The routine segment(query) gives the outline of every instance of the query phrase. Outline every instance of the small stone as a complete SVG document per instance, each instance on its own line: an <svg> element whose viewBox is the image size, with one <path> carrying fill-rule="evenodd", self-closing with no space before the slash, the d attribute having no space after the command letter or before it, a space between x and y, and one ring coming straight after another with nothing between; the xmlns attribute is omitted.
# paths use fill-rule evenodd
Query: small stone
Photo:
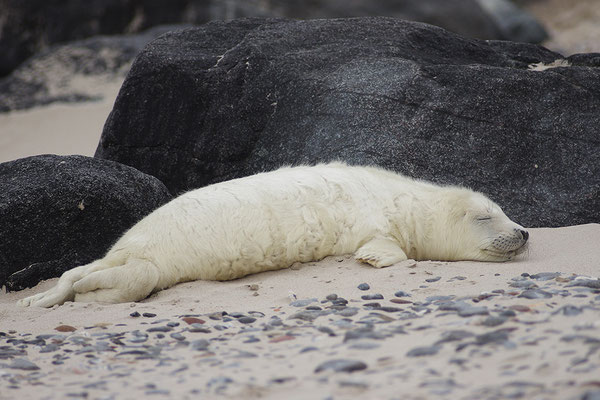
<svg viewBox="0 0 600 400"><path fill-rule="evenodd" d="M326 299L330 301L336 300L338 297L338 295L336 294L330 294L326 296Z"/></svg>
<svg viewBox="0 0 600 400"><path fill-rule="evenodd" d="M438 276L436 277L425 279L426 282L431 283L439 281L441 278L441 276Z"/></svg>
<svg viewBox="0 0 600 400"><path fill-rule="evenodd" d="M171 333L170 336L172 338L179 341L182 341L186 339L181 333Z"/></svg>
<svg viewBox="0 0 600 400"><path fill-rule="evenodd" d="M146 312L142 314L143 317L152 318L157 316L155 315L157 314L153 313Z"/></svg>
<svg viewBox="0 0 600 400"><path fill-rule="evenodd" d="M566 287L575 287L577 286L582 287L586 287L596 289L600 289L600 279L575 279Z"/></svg>
<svg viewBox="0 0 600 400"><path fill-rule="evenodd" d="M295 338L294 336L288 335L283 335L274 337L270 340L268 341L271 343L277 343L285 341L294 340Z"/></svg>
<svg viewBox="0 0 600 400"><path fill-rule="evenodd" d="M148 332L169 332L173 330L173 328L168 326L156 326L158 327L153 327L146 330Z"/></svg>
<svg viewBox="0 0 600 400"><path fill-rule="evenodd" d="M480 335L475 336L476 344L482 345L493 343L501 343L507 341L509 336L509 332L503 329Z"/></svg>
<svg viewBox="0 0 600 400"><path fill-rule="evenodd" d="M442 343L454 341L458 341L462 340L466 338L473 337L474 335L473 333L463 330L454 330L450 331L444 332L443 331L441 339L436 342L436 344L440 344Z"/></svg>
<svg viewBox="0 0 600 400"><path fill-rule="evenodd" d="M559 314L559 313L566 316L574 316L578 315L582 313L582 308L571 305L564 305L558 310L553 313L554 314Z"/></svg>
<svg viewBox="0 0 600 400"><path fill-rule="evenodd" d="M383 295L381 294L369 294L365 295L362 295L361 298L363 300L379 300L384 299Z"/></svg>
<svg viewBox="0 0 600 400"><path fill-rule="evenodd" d="M133 312L129 314L131 317L137 318L135 317L139 317L142 315L137 311Z"/></svg>
<svg viewBox="0 0 600 400"><path fill-rule="evenodd" d="M250 283L249 288L251 291L255 291L259 290L259 285L257 284L251 284Z"/></svg>
<svg viewBox="0 0 600 400"><path fill-rule="evenodd" d="M482 325L490 327L494 327L503 324L508 318L504 316L489 316L481 322L481 326Z"/></svg>
<svg viewBox="0 0 600 400"><path fill-rule="evenodd" d="M205 322L205 321L199 318L193 317L182 317L184 318L180 318L189 325L194 324L204 324Z"/></svg>
<svg viewBox="0 0 600 400"><path fill-rule="evenodd" d="M315 368L315 374L327 370L331 370L335 372L346 372L348 373L360 370L363 370L367 368L367 364L363 362L358 360L342 359L337 359L324 362Z"/></svg>
<svg viewBox="0 0 600 400"><path fill-rule="evenodd" d="M292 306L297 307L304 307L309 305L310 304L319 301L315 298L311 299L306 299L293 301L289 304Z"/></svg>
<svg viewBox="0 0 600 400"><path fill-rule="evenodd" d="M523 312L529 312L532 310L528 307L523 305L512 305L508 307L510 308L509 309L516 311Z"/></svg>
<svg viewBox="0 0 600 400"><path fill-rule="evenodd" d="M411 304L412 302L407 300L399 299L393 298L395 299L390 299L390 302L398 304Z"/></svg>
<svg viewBox="0 0 600 400"><path fill-rule="evenodd" d="M203 339L197 339L199 340L195 340L190 343L190 347L194 350L198 351L202 351L207 350L210 344L209 340Z"/></svg>
<svg viewBox="0 0 600 400"><path fill-rule="evenodd" d="M41 369L37 365L30 361L25 359L20 358L13 360L12 364L4 364L4 367L12 369L16 369L30 371L37 370Z"/></svg>
<svg viewBox="0 0 600 400"><path fill-rule="evenodd" d="M206 327L199 323L193 323L189 326L188 330L189 332L196 333L209 333L211 332L209 328Z"/></svg>
<svg viewBox="0 0 600 400"><path fill-rule="evenodd" d="M362 283L358 285L358 289L362 290L363 291L369 290L370 289L370 285L366 283Z"/></svg>
<svg viewBox="0 0 600 400"><path fill-rule="evenodd" d="M538 286L532 281L528 280L525 280L521 281L515 281L511 283L510 284L509 286L516 288L528 289L533 288L537 288Z"/></svg>
<svg viewBox="0 0 600 400"><path fill-rule="evenodd" d="M411 294L408 293L404 291L400 290L394 293L395 298L396 297L411 297Z"/></svg>
<svg viewBox="0 0 600 400"><path fill-rule="evenodd" d="M408 352L405 354L409 357L417 357L434 355L438 353L441 348L441 346L437 345L433 345L431 346L427 346L417 347L412 349Z"/></svg>
<svg viewBox="0 0 600 400"><path fill-rule="evenodd" d="M239 323L248 324L252 323L256 321L256 318L247 316L245 316L238 318Z"/></svg>
<svg viewBox="0 0 600 400"><path fill-rule="evenodd" d="M554 279L560 276L560 272L543 272L541 273L537 273L533 275L530 276L530 278L536 280L541 281L545 281Z"/></svg>
<svg viewBox="0 0 600 400"><path fill-rule="evenodd" d="M484 306L480 307L468 307L458 310L458 315L462 317L469 317L477 315L487 315L489 314L489 310Z"/></svg>
<svg viewBox="0 0 600 400"><path fill-rule="evenodd" d="M55 331L64 332L72 332L76 331L76 328L72 326L68 325L60 325L53 329L57 330Z"/></svg>
<svg viewBox="0 0 600 400"><path fill-rule="evenodd" d="M521 298L534 299L542 299L551 298L552 294L543 290L539 289L529 289L524 291L517 297Z"/></svg>

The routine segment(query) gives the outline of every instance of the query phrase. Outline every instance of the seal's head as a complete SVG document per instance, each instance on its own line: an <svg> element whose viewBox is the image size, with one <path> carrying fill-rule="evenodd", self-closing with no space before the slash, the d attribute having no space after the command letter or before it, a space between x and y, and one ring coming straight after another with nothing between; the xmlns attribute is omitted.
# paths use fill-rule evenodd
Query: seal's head
<svg viewBox="0 0 600 400"><path fill-rule="evenodd" d="M527 250L529 234L526 229L512 221L506 216L499 206L482 194L467 189L457 188L448 188L450 193L446 194L444 201L446 210L445 217L438 217L438 222L434 222L435 242L439 244L440 252L447 255L446 260L506 261L510 260Z"/></svg>

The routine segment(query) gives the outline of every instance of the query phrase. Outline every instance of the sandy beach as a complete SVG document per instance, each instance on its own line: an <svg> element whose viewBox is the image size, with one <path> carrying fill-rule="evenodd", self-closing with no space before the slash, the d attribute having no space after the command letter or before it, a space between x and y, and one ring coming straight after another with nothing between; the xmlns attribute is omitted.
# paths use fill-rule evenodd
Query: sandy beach
<svg viewBox="0 0 600 400"><path fill-rule="evenodd" d="M573 399L598 388L600 291L598 284L600 224L553 229L531 229L531 248L524 258L506 263L452 262L407 262L383 269L374 269L346 257L336 257L228 282L189 282L158 293L139 303L110 305L70 303L50 309L18 308L16 300L51 287L57 279L42 282L35 288L0 296L0 378L2 399L23 398L55 399L68 397L129 399L147 395L174 398L192 398L200 395L207 398L349 398L359 395L369 398L516 398ZM16 357L7 360L6 354L17 351ZM359 290L360 283L368 284L369 290Z"/></svg>

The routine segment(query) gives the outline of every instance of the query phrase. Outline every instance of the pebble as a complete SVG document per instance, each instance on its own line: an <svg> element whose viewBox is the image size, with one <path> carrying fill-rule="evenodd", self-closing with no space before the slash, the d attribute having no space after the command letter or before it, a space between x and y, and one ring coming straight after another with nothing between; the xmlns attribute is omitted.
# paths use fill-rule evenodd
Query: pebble
<svg viewBox="0 0 600 400"><path fill-rule="evenodd" d="M316 298L314 298L310 299L296 300L291 302L290 305L296 307L303 307L308 306L308 305L318 301Z"/></svg>
<svg viewBox="0 0 600 400"><path fill-rule="evenodd" d="M314 372L317 373L327 370L331 370L335 372L352 372L367 369L367 365L363 362L358 360L344 359L335 359L324 362L317 366Z"/></svg>
<svg viewBox="0 0 600 400"><path fill-rule="evenodd" d="M313 322L312 321L321 316L329 313L327 311L305 310L294 314L288 317L290 319L296 319Z"/></svg>
<svg viewBox="0 0 600 400"><path fill-rule="evenodd" d="M594 289L600 289L600 279L576 279L571 282L571 283L566 286L569 287L586 287Z"/></svg>
<svg viewBox="0 0 600 400"><path fill-rule="evenodd" d="M189 326L188 330L189 332L196 333L210 333L211 331L210 329L206 327L199 323L193 323Z"/></svg>
<svg viewBox="0 0 600 400"><path fill-rule="evenodd" d="M506 330L497 330L495 331L475 336L475 343L478 345L483 345L493 343L501 343L507 341L509 337L509 332Z"/></svg>
<svg viewBox="0 0 600 400"><path fill-rule="evenodd" d="M146 312L142 314L143 317L152 318L157 316L155 315L157 314L153 313Z"/></svg>
<svg viewBox="0 0 600 400"><path fill-rule="evenodd" d="M408 293L404 291L400 290L398 292L397 290L394 294L395 297L411 297L411 294Z"/></svg>
<svg viewBox="0 0 600 400"><path fill-rule="evenodd" d="M481 326L482 325L490 327L494 327L502 324L507 321L508 318L505 316L489 316L481 322Z"/></svg>
<svg viewBox="0 0 600 400"><path fill-rule="evenodd" d="M464 330L454 330L450 331L447 331L442 333L442 337L435 343L437 344L446 343L444 342L458 341L463 340L463 339L475 336L474 333Z"/></svg>
<svg viewBox="0 0 600 400"><path fill-rule="evenodd" d="M238 319L239 322L245 324L250 324L256 321L256 318L247 316L243 316Z"/></svg>
<svg viewBox="0 0 600 400"><path fill-rule="evenodd" d="M562 274L559 272L544 272L540 273L537 273L533 275L530 276L531 279L534 279L540 281L545 281L554 279L560 276Z"/></svg>
<svg viewBox="0 0 600 400"><path fill-rule="evenodd" d="M564 305L553 313L554 314L561 314L567 316L574 316L578 315L582 313L582 308L571 305Z"/></svg>
<svg viewBox="0 0 600 400"><path fill-rule="evenodd" d="M509 286L516 288L528 289L531 288L536 288L538 287L533 281L527 280L523 280L525 281L515 281L511 283L510 284Z"/></svg>
<svg viewBox="0 0 600 400"><path fill-rule="evenodd" d="M441 276L436 276L436 277L425 279L426 282L431 283L439 281L441 278Z"/></svg>
<svg viewBox="0 0 600 400"><path fill-rule="evenodd" d="M76 331L76 328L72 326L68 325L60 325L53 329L57 330L55 331L64 332L72 332Z"/></svg>
<svg viewBox="0 0 600 400"><path fill-rule="evenodd" d="M174 329L168 326L159 326L157 327L153 327L146 330L148 332L169 332L173 330Z"/></svg>
<svg viewBox="0 0 600 400"><path fill-rule="evenodd" d="M370 289L370 285L366 283L362 283L358 285L358 289L362 290L363 291L369 290Z"/></svg>
<svg viewBox="0 0 600 400"><path fill-rule="evenodd" d="M361 298L363 300L379 300L384 299L384 296L381 294L376 293L378 294L372 294L362 295Z"/></svg>
<svg viewBox="0 0 600 400"><path fill-rule="evenodd" d="M129 314L131 317L137 318L135 317L139 317L142 315L137 311L133 312Z"/></svg>
<svg viewBox="0 0 600 400"><path fill-rule="evenodd" d="M411 357L417 357L434 355L438 353L441 348L441 346L437 345L433 345L431 346L425 346L417 347L412 349L406 353L406 356Z"/></svg>
<svg viewBox="0 0 600 400"><path fill-rule="evenodd" d="M205 321L199 318L193 317L182 317L184 318L180 318L189 325L194 324L204 324L205 322Z"/></svg>
<svg viewBox="0 0 600 400"><path fill-rule="evenodd" d="M190 347L194 350L198 351L202 351L207 350L210 344L209 340L203 339L200 339L190 342Z"/></svg>
<svg viewBox="0 0 600 400"><path fill-rule="evenodd" d="M333 301L331 300L336 300L338 297L338 295L336 294L330 294L326 296L326 300Z"/></svg>
<svg viewBox="0 0 600 400"><path fill-rule="evenodd" d="M30 371L37 370L41 369L37 365L30 361L25 359L19 358L13 360L11 364L0 364L0 365L10 369L16 369Z"/></svg>
<svg viewBox="0 0 600 400"><path fill-rule="evenodd" d="M551 298L552 294L543 290L539 289L529 289L524 291L517 297L521 298L534 299L542 299Z"/></svg>

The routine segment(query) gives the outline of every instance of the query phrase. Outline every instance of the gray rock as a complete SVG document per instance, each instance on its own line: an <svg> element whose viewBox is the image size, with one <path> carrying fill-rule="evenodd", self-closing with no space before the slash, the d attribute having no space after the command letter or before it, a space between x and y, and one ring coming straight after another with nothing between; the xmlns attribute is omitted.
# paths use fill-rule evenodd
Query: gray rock
<svg viewBox="0 0 600 400"><path fill-rule="evenodd" d="M203 339L199 339L190 342L190 346L193 350L202 351L207 350L210 344L209 340Z"/></svg>
<svg viewBox="0 0 600 400"><path fill-rule="evenodd" d="M401 290L394 293L395 298L396 297L411 297L411 294L408 293L404 291Z"/></svg>
<svg viewBox="0 0 600 400"><path fill-rule="evenodd" d="M438 353L441 348L441 346L437 345L431 345L433 346L428 346L418 347L411 349L406 355L409 357L418 357L434 355Z"/></svg>
<svg viewBox="0 0 600 400"><path fill-rule="evenodd" d="M312 299L306 299L296 300L291 302L290 305L296 307L303 307L307 306L312 303L318 302L318 299L314 298L310 298Z"/></svg>
<svg viewBox="0 0 600 400"><path fill-rule="evenodd" d="M0 253L0 287L5 284L9 290L18 290L36 285L39 281L55 277L76 266L85 264L103 256L111 245L134 223L171 198L169 193L161 182L132 168L114 162L81 156L41 155L0 163Z"/></svg>
<svg viewBox="0 0 600 400"><path fill-rule="evenodd" d="M441 278L442 277L438 276L437 277L425 279L426 282L431 283L439 281Z"/></svg>
<svg viewBox="0 0 600 400"><path fill-rule="evenodd" d="M527 289L531 288L535 288L539 287L532 281L528 280L525 280L521 281L515 281L510 283L509 286L516 288L522 288Z"/></svg>
<svg viewBox="0 0 600 400"><path fill-rule="evenodd" d="M30 361L25 359L19 358L12 360L14 361L10 364L4 364L5 369L6 368L23 370L30 371L37 370L41 369L37 365Z"/></svg>
<svg viewBox="0 0 600 400"><path fill-rule="evenodd" d="M524 291L517 297L521 298L534 299L544 299L551 298L552 294L546 291L539 289L529 289Z"/></svg>
<svg viewBox="0 0 600 400"><path fill-rule="evenodd" d="M600 89L600 71L592 54L566 58L573 66L542 71L527 70L530 63L550 63L563 57L544 48L524 43L470 40L432 26L386 18L363 18L355 19L298 21L280 20L240 20L210 23L193 29L167 34L150 43L139 55L126 80L105 127L95 156L116 160L158 177L174 192L277 168L293 159L300 163L313 163L335 159L355 164L376 164L411 176L443 183L461 184L486 193L502 206L508 216L526 226L558 226L596 222L600 211L600 154L593 146L600 120L600 99L595 95ZM428 147L428 152L414 152L414 148Z"/></svg>
<svg viewBox="0 0 600 400"><path fill-rule="evenodd" d="M600 279L576 279L567 285L567 287L586 287L594 289L600 289Z"/></svg>
<svg viewBox="0 0 600 400"><path fill-rule="evenodd" d="M326 315L330 313L330 311L310 310L305 310L294 314L288 317L290 319L298 319L311 322L315 320L317 318L321 316Z"/></svg>
<svg viewBox="0 0 600 400"><path fill-rule="evenodd" d="M384 296L381 294L376 293L378 294L372 294L362 295L361 298L363 300L379 300L384 299Z"/></svg>
<svg viewBox="0 0 600 400"><path fill-rule="evenodd" d="M534 279L540 281L545 281L555 279L555 278L560 276L562 274L559 272L543 272L541 273L537 273L533 275L530 276L531 279Z"/></svg>
<svg viewBox="0 0 600 400"><path fill-rule="evenodd" d="M238 321L244 324L250 324L256 321L256 318L247 316L243 316L238 319Z"/></svg>
<svg viewBox="0 0 600 400"><path fill-rule="evenodd" d="M487 315L489 314L489 310L486 306L482 306L478 307L471 306L469 307L465 307L458 310L458 315L462 317L469 317L479 315Z"/></svg>
<svg viewBox="0 0 600 400"><path fill-rule="evenodd" d="M344 359L336 359L334 360L330 360L320 364L316 368L314 373L318 373L323 371L330 370L336 372L352 372L366 369L368 365L363 362L358 360Z"/></svg>
<svg viewBox="0 0 600 400"><path fill-rule="evenodd" d="M363 291L368 290L370 289L370 285L366 283L362 283L358 285L358 289L363 290Z"/></svg>

